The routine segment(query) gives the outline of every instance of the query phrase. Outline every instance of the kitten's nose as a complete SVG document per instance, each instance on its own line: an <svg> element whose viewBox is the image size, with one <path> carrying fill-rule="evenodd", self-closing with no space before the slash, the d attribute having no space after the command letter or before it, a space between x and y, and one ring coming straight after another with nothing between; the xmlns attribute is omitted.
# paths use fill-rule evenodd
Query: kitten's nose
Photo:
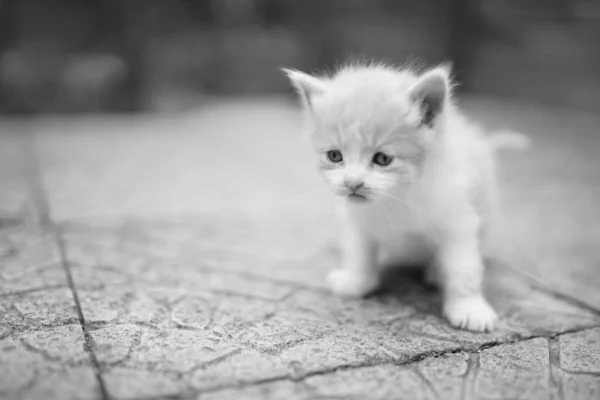
<svg viewBox="0 0 600 400"><path fill-rule="evenodd" d="M345 183L346 187L350 189L352 192L356 192L357 191L361 188L364 187L364 182L360 181L351 180L347 180L343 183Z"/></svg>

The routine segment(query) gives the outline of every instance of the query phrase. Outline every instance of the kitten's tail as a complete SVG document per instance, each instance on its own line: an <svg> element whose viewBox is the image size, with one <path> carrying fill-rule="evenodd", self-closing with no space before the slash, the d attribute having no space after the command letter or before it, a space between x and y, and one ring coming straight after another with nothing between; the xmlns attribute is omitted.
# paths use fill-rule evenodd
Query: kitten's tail
<svg viewBox="0 0 600 400"><path fill-rule="evenodd" d="M523 134L517 132L511 131L499 131L492 134L488 137L489 142L493 150L498 151L504 150L508 150L525 151L531 147L531 139L527 136Z"/></svg>

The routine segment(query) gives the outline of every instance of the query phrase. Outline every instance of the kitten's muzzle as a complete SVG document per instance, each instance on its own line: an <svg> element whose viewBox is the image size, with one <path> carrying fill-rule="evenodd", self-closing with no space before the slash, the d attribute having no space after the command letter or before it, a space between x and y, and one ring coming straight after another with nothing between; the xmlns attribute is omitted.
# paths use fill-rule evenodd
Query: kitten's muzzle
<svg viewBox="0 0 600 400"><path fill-rule="evenodd" d="M345 186L352 192L350 193L356 194L360 189L364 187L364 182L360 181L359 181L348 180L344 181Z"/></svg>
<svg viewBox="0 0 600 400"><path fill-rule="evenodd" d="M347 197L348 200L352 202L357 203L367 202L368 200L369 199L365 196L361 194L355 193L350 193Z"/></svg>
<svg viewBox="0 0 600 400"><path fill-rule="evenodd" d="M368 200L368 199L364 193L365 186L363 181L359 181L346 180L344 183L349 192L347 196L348 200L355 202L364 202Z"/></svg>

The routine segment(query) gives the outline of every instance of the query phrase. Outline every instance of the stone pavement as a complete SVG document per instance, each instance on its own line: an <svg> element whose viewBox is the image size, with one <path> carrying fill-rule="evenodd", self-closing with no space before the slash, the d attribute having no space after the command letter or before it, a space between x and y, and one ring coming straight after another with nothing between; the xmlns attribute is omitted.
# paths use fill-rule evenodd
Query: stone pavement
<svg viewBox="0 0 600 400"><path fill-rule="evenodd" d="M440 315L439 293L424 286L419 271L405 269L391 272L381 294L365 300L343 300L329 294L323 285L325 273L336 265L335 222L327 193L314 172L308 147L298 133L299 116L292 102L279 99L215 102L194 113L132 117L41 118L25 121L0 121L0 399L459 399L591 399L600 397L600 209L599 116L473 99L465 107L490 127L522 129L532 134L536 145L529 154L508 154L502 157L506 207L498 256L490 260L486 278L487 294L502 316L499 331L477 335L449 327Z"/></svg>

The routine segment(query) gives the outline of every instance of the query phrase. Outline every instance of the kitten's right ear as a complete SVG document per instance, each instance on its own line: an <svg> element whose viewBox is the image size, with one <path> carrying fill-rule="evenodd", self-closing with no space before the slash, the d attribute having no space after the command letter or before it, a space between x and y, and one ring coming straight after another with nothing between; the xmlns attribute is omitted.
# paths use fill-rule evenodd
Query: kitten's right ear
<svg viewBox="0 0 600 400"><path fill-rule="evenodd" d="M409 92L412 100L418 103L422 113L422 123L431 127L438 115L442 113L447 105L450 94L450 65L445 64L426 72L420 76Z"/></svg>
<svg viewBox="0 0 600 400"><path fill-rule="evenodd" d="M281 69L287 76L298 93L302 101L304 107L308 110L312 110L312 101L314 97L324 94L327 90L325 82L321 79L299 71L290 69Z"/></svg>

